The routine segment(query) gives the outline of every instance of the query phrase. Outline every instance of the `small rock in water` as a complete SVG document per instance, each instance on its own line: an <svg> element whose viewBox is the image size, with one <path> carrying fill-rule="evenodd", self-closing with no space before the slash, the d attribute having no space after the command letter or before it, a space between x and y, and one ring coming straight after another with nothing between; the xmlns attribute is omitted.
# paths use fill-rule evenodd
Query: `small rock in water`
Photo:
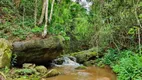
<svg viewBox="0 0 142 80"><path fill-rule="evenodd" d="M16 74L21 75L30 75L35 74L36 71L32 69L17 69L15 72Z"/></svg>
<svg viewBox="0 0 142 80"><path fill-rule="evenodd" d="M43 76L45 78L56 76L60 74L60 72L59 71L55 69L51 69L48 73Z"/></svg>
<svg viewBox="0 0 142 80"><path fill-rule="evenodd" d="M61 64L65 61L64 60L63 58L56 58L58 59L54 59L53 62L53 63L59 65L63 65Z"/></svg>
<svg viewBox="0 0 142 80"><path fill-rule="evenodd" d="M47 68L44 66L36 66L35 69L40 73L46 73L47 72Z"/></svg>
<svg viewBox="0 0 142 80"><path fill-rule="evenodd" d="M35 64L29 63L24 63L23 66L23 68L27 68L28 69L36 67L35 66Z"/></svg>

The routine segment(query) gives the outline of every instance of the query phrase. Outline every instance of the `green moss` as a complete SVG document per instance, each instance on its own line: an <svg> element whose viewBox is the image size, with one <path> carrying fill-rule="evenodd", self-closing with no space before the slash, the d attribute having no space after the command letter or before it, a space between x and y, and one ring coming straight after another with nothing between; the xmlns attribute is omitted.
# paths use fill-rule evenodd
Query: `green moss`
<svg viewBox="0 0 142 80"><path fill-rule="evenodd" d="M38 72L42 73L46 73L47 72L47 68L44 66L36 66L35 68Z"/></svg>
<svg viewBox="0 0 142 80"><path fill-rule="evenodd" d="M19 69L15 71L16 74L21 75L30 75L35 74L35 70L31 69Z"/></svg>
<svg viewBox="0 0 142 80"><path fill-rule="evenodd" d="M85 64L83 65L87 66L91 66L95 64L95 60L90 60L83 63Z"/></svg>
<svg viewBox="0 0 142 80"><path fill-rule="evenodd" d="M4 39L0 39L0 68L3 68L7 66L8 67L10 67L11 60L12 54L12 50L11 52L12 46L12 44L6 40Z"/></svg>
<svg viewBox="0 0 142 80"><path fill-rule="evenodd" d="M93 51L88 50L79 52L71 53L71 56L73 56L77 58L77 62L82 63L83 63L89 60L90 58L98 56L96 55L98 54L94 51Z"/></svg>

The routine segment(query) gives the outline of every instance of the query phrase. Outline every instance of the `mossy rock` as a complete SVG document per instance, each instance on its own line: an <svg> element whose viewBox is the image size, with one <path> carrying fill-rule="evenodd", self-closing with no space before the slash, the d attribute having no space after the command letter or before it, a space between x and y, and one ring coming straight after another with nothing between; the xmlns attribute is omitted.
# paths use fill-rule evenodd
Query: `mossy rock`
<svg viewBox="0 0 142 80"><path fill-rule="evenodd" d="M36 73L36 70L32 69L17 69L15 72L16 74L21 75L31 75Z"/></svg>
<svg viewBox="0 0 142 80"><path fill-rule="evenodd" d="M11 43L8 41L4 39L0 39L0 68L3 68L7 66L8 67L10 67L11 60L12 54L12 50L11 52L12 47L12 43Z"/></svg>
<svg viewBox="0 0 142 80"><path fill-rule="evenodd" d="M46 73L43 77L46 78L56 76L60 74L60 72L59 71L55 69L51 69L50 71Z"/></svg>
<svg viewBox="0 0 142 80"><path fill-rule="evenodd" d="M59 58L55 59L54 58L53 63L60 65L62 65L62 64L64 61L63 57Z"/></svg>
<svg viewBox="0 0 142 80"><path fill-rule="evenodd" d="M91 61L87 61L83 63L85 66L90 66L95 65L95 62L97 61L93 60L89 60Z"/></svg>
<svg viewBox="0 0 142 80"><path fill-rule="evenodd" d="M91 50L87 50L79 52L71 53L71 56L74 56L77 60L78 63L82 63L83 64L85 62L90 60L91 59L96 59L94 58L98 55L97 54L95 51Z"/></svg>
<svg viewBox="0 0 142 80"><path fill-rule="evenodd" d="M23 68L31 69L35 68L36 65L31 63L24 63L23 66Z"/></svg>
<svg viewBox="0 0 142 80"><path fill-rule="evenodd" d="M44 66L37 66L34 68L38 71L36 72L42 73L46 73L47 72L47 68Z"/></svg>
<svg viewBox="0 0 142 80"><path fill-rule="evenodd" d="M86 66L80 65L82 66L80 66L74 69L86 69Z"/></svg>

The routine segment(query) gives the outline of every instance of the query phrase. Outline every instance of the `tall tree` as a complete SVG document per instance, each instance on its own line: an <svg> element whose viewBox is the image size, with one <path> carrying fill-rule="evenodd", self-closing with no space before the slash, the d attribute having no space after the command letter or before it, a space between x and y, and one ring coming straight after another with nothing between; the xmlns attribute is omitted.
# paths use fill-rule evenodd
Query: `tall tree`
<svg viewBox="0 0 142 80"><path fill-rule="evenodd" d="M52 18L53 10L55 0L52 0L51 8L49 18L48 17L48 12L49 0L44 0L43 3L41 16L38 24L42 24L43 22L44 16L45 16L45 20L44 31L42 32L42 36L44 39L47 34L47 29L48 23L50 23ZM45 14L46 15L44 15L44 14Z"/></svg>
<svg viewBox="0 0 142 80"><path fill-rule="evenodd" d="M35 0L35 6L34 17L35 21L34 25L36 28L37 16L37 0Z"/></svg>
<svg viewBox="0 0 142 80"><path fill-rule="evenodd" d="M50 14L49 20L49 24L51 21L53 12L53 8L55 0L52 1L52 2Z"/></svg>
<svg viewBox="0 0 142 80"><path fill-rule="evenodd" d="M43 22L45 12L46 4L46 0L43 0L42 12L39 20L38 24L42 24Z"/></svg>
<svg viewBox="0 0 142 80"><path fill-rule="evenodd" d="M47 30L48 20L48 2L50 1L46 0L45 3L45 21L44 30L42 34L42 36L44 39L47 34Z"/></svg>

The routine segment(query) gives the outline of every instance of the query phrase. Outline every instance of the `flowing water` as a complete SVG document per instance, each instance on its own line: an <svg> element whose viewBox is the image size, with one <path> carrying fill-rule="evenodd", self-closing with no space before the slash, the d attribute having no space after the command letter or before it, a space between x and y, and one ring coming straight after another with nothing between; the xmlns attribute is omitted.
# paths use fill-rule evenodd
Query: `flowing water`
<svg viewBox="0 0 142 80"><path fill-rule="evenodd" d="M94 66L88 67L86 69L80 70L74 69L78 66L79 66L81 65L73 61L67 57L64 58L65 60L62 65L61 65L57 67L53 67L58 70L63 74L57 76L45 79L43 80L117 80L116 77L116 76L109 67L102 68Z"/></svg>
<svg viewBox="0 0 142 80"><path fill-rule="evenodd" d="M82 7L86 9L86 10L88 14L90 10L90 6L91 7L93 3L87 0L72 0L70 1L77 2L82 6Z"/></svg>
<svg viewBox="0 0 142 80"><path fill-rule="evenodd" d="M69 66L63 66L65 67L55 68L57 69L62 73L64 73L58 76L53 77L45 79L46 80L116 80L116 75L110 70L112 69L106 68L92 67L87 67L87 69L81 70L76 70L73 68Z"/></svg>

